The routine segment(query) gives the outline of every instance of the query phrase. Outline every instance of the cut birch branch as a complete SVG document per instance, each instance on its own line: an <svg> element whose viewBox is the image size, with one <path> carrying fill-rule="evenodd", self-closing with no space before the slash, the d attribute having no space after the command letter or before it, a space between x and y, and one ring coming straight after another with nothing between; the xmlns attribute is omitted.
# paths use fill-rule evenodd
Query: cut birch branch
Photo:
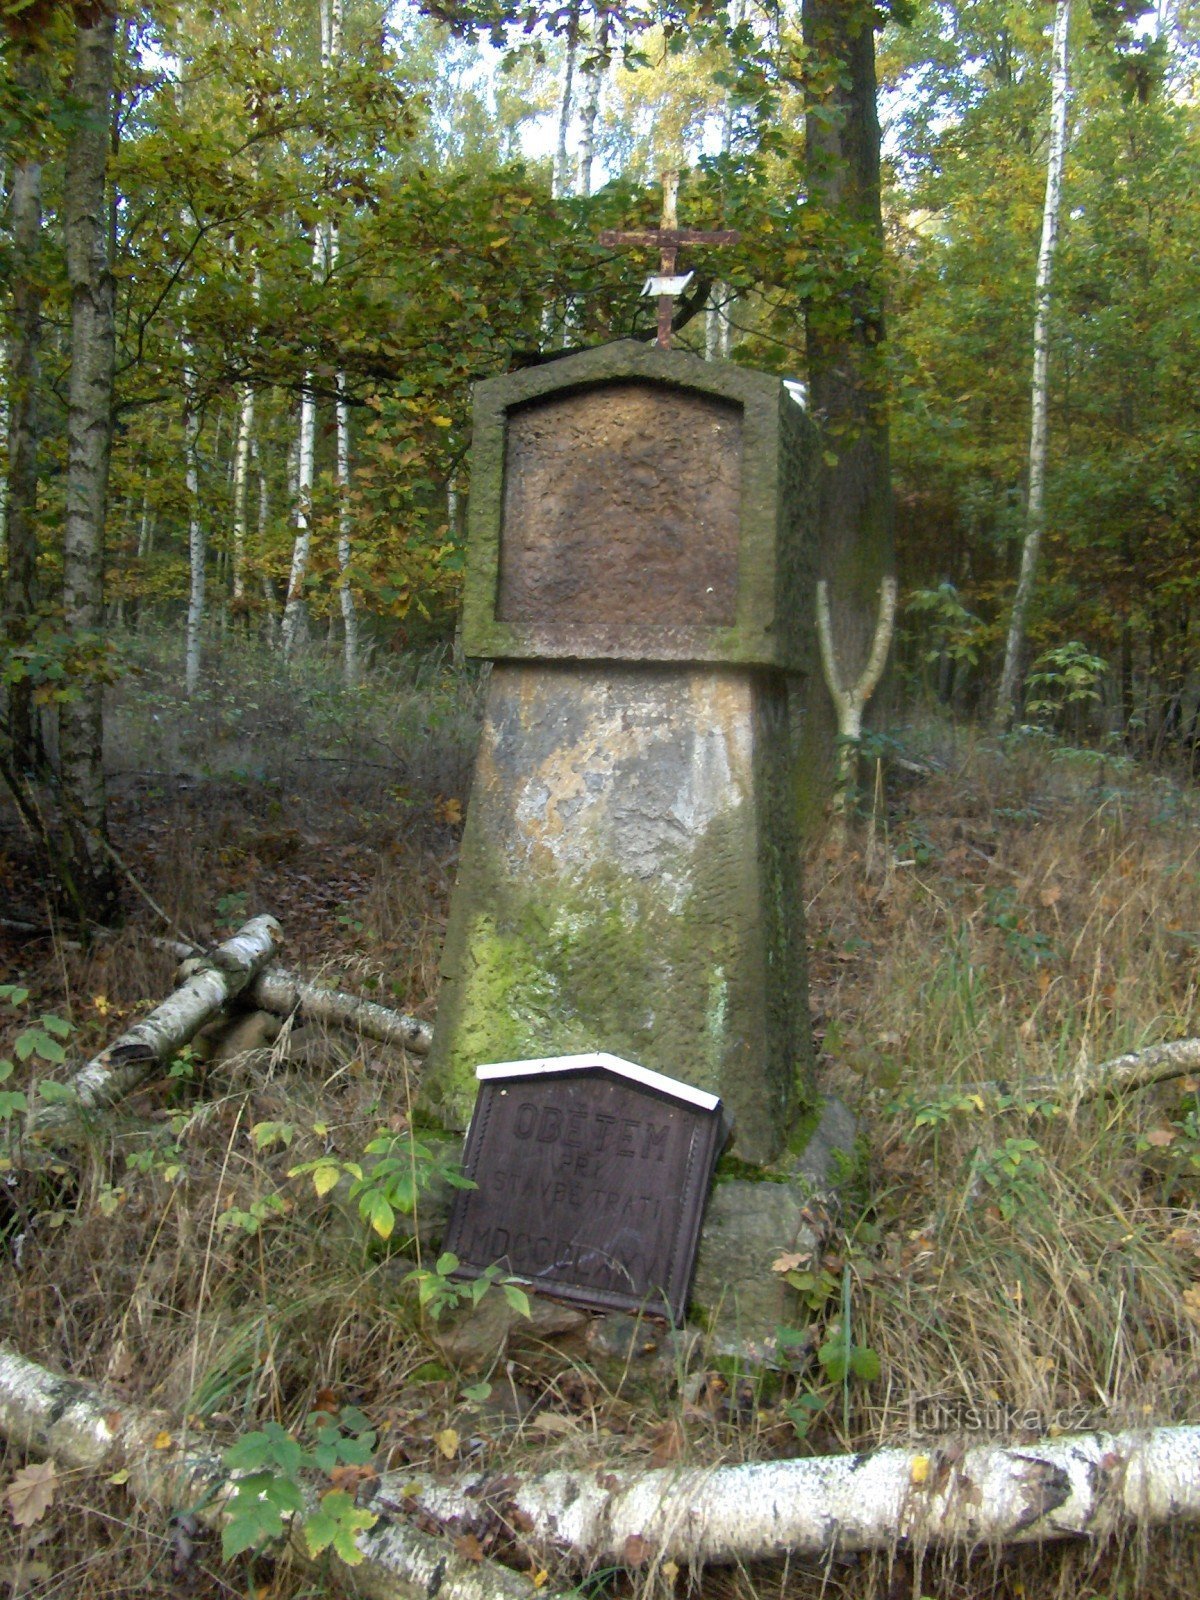
<svg viewBox="0 0 1200 1600"><path fill-rule="evenodd" d="M429 1024L412 1016L396 1012L375 1002L306 982L297 975L279 968L268 968L260 973L247 988L246 997L260 1008L282 1016L295 1015L296 1019L333 1023L380 1042L398 1045L416 1055L427 1055L432 1045L432 1030Z"/></svg>
<svg viewBox="0 0 1200 1600"><path fill-rule="evenodd" d="M1076 1104L1140 1089L1200 1071L1200 1038L1190 1038L1149 1046L1114 1057L1098 1064L1085 1063L1078 1067L1072 1079L1061 1082L1046 1080L1018 1084L1011 1089L1000 1081L941 1086L934 1094L995 1095L1016 1093L1027 1098L1041 1096L1070 1097Z"/></svg>
<svg viewBox="0 0 1200 1600"><path fill-rule="evenodd" d="M853 685L843 683L834 640L828 586L825 580L819 580L816 587L816 620L823 676L837 713L839 744L834 793L831 804L832 825L831 836L835 848L842 849L846 841L846 816L853 787L865 706L877 687L885 666L893 634L898 591L896 576L890 575L882 579L878 614L868 659Z"/></svg>
<svg viewBox="0 0 1200 1600"><path fill-rule="evenodd" d="M215 948L177 991L80 1070L65 1087L71 1091L70 1101L36 1105L27 1118L26 1132L36 1133L68 1124L82 1111L103 1108L132 1093L177 1052L218 1009L240 993L276 952L281 927L273 917L263 915L252 919L237 933Z"/></svg>
<svg viewBox="0 0 1200 1600"><path fill-rule="evenodd" d="M499 1523L524 1529L526 1538L578 1566L653 1561L732 1563L790 1555L801 1558L911 1545L997 1545L1107 1536L1129 1521L1146 1524L1200 1520L1200 1426L1185 1426L1045 1439L1028 1446L989 1445L886 1449L871 1453L690 1469L556 1471L522 1480L500 1479L497 1493L482 1479L445 1484L407 1474L388 1475L371 1501L372 1508L416 1507L452 1531L480 1531Z"/></svg>
<svg viewBox="0 0 1200 1600"><path fill-rule="evenodd" d="M433 1034L430 1024L412 1016L338 990L324 988L282 968L271 966L256 975L247 986L242 997L244 1001L279 1016L294 1016L298 1022L310 1020L336 1024L379 1042L400 1046L415 1055L425 1055L431 1050ZM200 956L199 948L174 940L153 941L185 962Z"/></svg>
<svg viewBox="0 0 1200 1600"><path fill-rule="evenodd" d="M191 1511L208 1527L220 1527L235 1479L213 1451L176 1444L166 1449L157 1448L176 1426L166 1414L135 1406L93 1384L56 1375L0 1343L0 1433L23 1450L54 1459L58 1466L81 1471L126 1470L131 1493L142 1503L160 1507L164 1512ZM337 1563L338 1577L355 1593L379 1600L541 1600L565 1600L564 1592L537 1588L533 1581L491 1560L473 1561L457 1553L440 1539L379 1512L376 1526L357 1537L364 1559L353 1568ZM307 1565L313 1565L298 1530L292 1534L291 1549Z"/></svg>

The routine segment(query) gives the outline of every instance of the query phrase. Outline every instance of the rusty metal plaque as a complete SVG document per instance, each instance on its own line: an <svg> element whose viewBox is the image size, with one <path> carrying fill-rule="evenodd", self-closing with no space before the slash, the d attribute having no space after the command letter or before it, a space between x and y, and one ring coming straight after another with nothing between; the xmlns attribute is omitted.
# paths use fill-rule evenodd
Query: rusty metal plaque
<svg viewBox="0 0 1200 1600"><path fill-rule="evenodd" d="M462 1275L475 1276L492 1264L546 1292L604 1310L645 1311L683 1321L705 1202L714 1166L727 1131L719 1098L615 1057L600 1053L479 1067L480 1087L464 1151L464 1171L478 1187L457 1194L444 1248L458 1256Z"/></svg>
<svg viewBox="0 0 1200 1600"><path fill-rule="evenodd" d="M508 414L497 617L522 624L573 623L731 625L736 621L742 457L742 409L721 398L632 381L544 399L515 408Z"/></svg>

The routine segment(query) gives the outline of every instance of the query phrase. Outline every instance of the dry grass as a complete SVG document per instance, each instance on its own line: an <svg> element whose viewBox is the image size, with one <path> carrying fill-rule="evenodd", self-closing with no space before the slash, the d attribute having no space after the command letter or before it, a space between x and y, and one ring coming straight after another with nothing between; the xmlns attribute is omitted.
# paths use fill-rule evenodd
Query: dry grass
<svg viewBox="0 0 1200 1600"><path fill-rule="evenodd" d="M609 1368L526 1341L484 1369L493 1393L480 1404L461 1395L480 1371L452 1371L401 1282L411 1262L371 1243L343 1192L323 1203L287 1169L322 1152L352 1159L378 1127L404 1128L412 1090L399 1057L320 1036L149 1091L82 1151L78 1173L7 1187L0 1335L54 1368L118 1385L132 1398L193 1416L222 1440L270 1417L297 1426L321 1391L364 1408L380 1431L381 1464L449 1468L436 1440L452 1427L472 1462L724 1460L899 1442L937 1418L918 1403L936 1395L946 1414L1020 1439L1083 1418L1130 1423L1194 1419L1199 1327L1184 1295L1200 1278L1200 1144L1194 1087L1178 1084L1074 1107L1066 1094L1022 1100L1023 1083L1066 1080L1078 1061L1197 1031L1194 947L1200 939L1200 868L1190 790L1028 737L999 746L941 736L942 771L878 799L849 860L813 859L809 881L814 994L827 1083L861 1111L867 1140L862 1216L826 1264L850 1275L855 1338L879 1352L882 1378L835 1399L802 1445L784 1412L793 1379L760 1387L728 1370L656 1394ZM119 781L115 840L148 891L190 933L206 936L263 908L282 916L294 959L430 1015L457 834L467 703L442 683L443 731L415 733L418 762L400 741L380 767L280 760L265 777L232 776L194 727L172 737L200 742L184 777L130 772ZM916 1571L906 1555L706 1574L699 1587L714 1600L833 1596L1171 1597L1200 1589L1200 1544L1169 1532L1098 1551L1068 1547L932 1560ZM45 1522L23 1536L0 1517L0 1595L337 1595L338 1587L263 1560L240 1572L207 1539L177 1574L171 1530L112 1486L88 1478L69 1485ZM171 962L145 936L160 929L135 895L128 929L92 950L13 944L0 964L0 982L21 975L42 1004L71 1013L83 1051L169 985ZM670 1594L662 1575L595 1575L591 1595ZM288 1207L251 1235L226 1220L274 1194ZM280 1120L296 1129L291 1148L257 1148L251 1128ZM327 684L332 727L351 710ZM1008 1097L972 1096L981 1081L1001 1081ZM20 843L11 843L9 873L20 877Z"/></svg>

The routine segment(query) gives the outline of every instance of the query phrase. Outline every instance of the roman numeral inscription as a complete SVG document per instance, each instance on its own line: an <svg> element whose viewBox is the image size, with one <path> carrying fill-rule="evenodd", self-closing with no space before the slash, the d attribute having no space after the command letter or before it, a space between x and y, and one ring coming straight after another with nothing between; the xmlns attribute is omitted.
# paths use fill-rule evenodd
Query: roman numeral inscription
<svg viewBox="0 0 1200 1600"><path fill-rule="evenodd" d="M459 1194L445 1241L471 1274L494 1264L544 1290L602 1308L645 1309L682 1319L702 1205L724 1128L717 1098L607 1055L600 1054L479 1068L480 1090L464 1156L464 1169L478 1187Z"/></svg>

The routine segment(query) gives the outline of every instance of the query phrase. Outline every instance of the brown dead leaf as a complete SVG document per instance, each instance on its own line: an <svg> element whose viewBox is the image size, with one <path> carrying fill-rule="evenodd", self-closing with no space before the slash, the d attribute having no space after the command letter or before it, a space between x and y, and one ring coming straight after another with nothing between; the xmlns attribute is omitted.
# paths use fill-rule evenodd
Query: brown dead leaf
<svg viewBox="0 0 1200 1600"><path fill-rule="evenodd" d="M363 1483L374 1480L379 1476L374 1467L368 1464L340 1464L334 1466L328 1474L331 1487L341 1490L354 1497Z"/></svg>
<svg viewBox="0 0 1200 1600"><path fill-rule="evenodd" d="M466 1532L455 1541L456 1552L465 1559L475 1562L482 1562L484 1558L484 1552L479 1540L472 1532Z"/></svg>
<svg viewBox="0 0 1200 1600"><path fill-rule="evenodd" d="M663 1467L680 1458L686 1438L684 1430L678 1418L671 1418L659 1426L651 1436L652 1450L651 1461L654 1468Z"/></svg>
<svg viewBox="0 0 1200 1600"><path fill-rule="evenodd" d="M1052 908L1062 899L1063 889L1059 883L1040 890L1039 899L1042 906L1046 908Z"/></svg>
<svg viewBox="0 0 1200 1600"><path fill-rule="evenodd" d="M634 1569L644 1564L653 1556L655 1547L652 1541L648 1540L639 1534L631 1534L625 1540L623 1550L623 1564Z"/></svg>
<svg viewBox="0 0 1200 1600"><path fill-rule="evenodd" d="M532 1430L548 1434L565 1434L577 1432L580 1425L577 1418L557 1412L547 1411L538 1414L530 1424Z"/></svg>
<svg viewBox="0 0 1200 1600"><path fill-rule="evenodd" d="M1163 1148L1168 1146L1176 1140L1176 1130L1164 1127L1150 1130L1145 1136L1146 1143L1156 1148Z"/></svg>
<svg viewBox="0 0 1200 1600"><path fill-rule="evenodd" d="M1190 1317L1196 1322L1200 1322L1200 1283L1192 1283L1182 1294L1181 1298L1185 1309Z"/></svg>
<svg viewBox="0 0 1200 1600"><path fill-rule="evenodd" d="M19 1527L30 1527L40 1521L53 1502L57 1485L57 1474L54 1459L32 1464L16 1472L5 1492L5 1497L13 1523Z"/></svg>
<svg viewBox="0 0 1200 1600"><path fill-rule="evenodd" d="M808 1266L811 1260L811 1252L789 1252L781 1255L772 1262L772 1271L781 1274Z"/></svg>

